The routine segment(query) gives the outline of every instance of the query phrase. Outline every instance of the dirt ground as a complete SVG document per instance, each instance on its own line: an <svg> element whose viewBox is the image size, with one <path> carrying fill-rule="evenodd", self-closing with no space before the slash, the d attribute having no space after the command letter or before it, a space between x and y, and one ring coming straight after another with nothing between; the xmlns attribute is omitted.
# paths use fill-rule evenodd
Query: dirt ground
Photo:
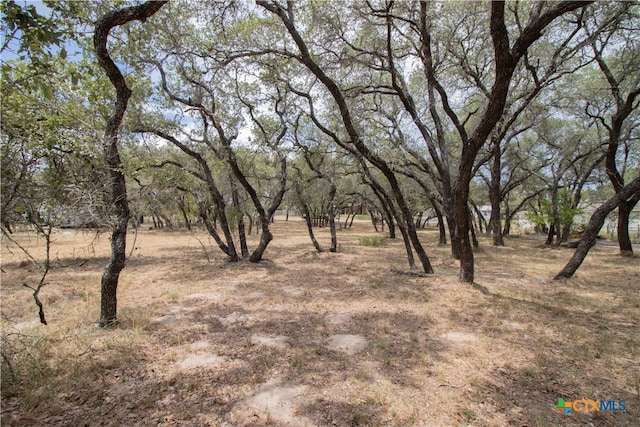
<svg viewBox="0 0 640 427"><path fill-rule="evenodd" d="M76 231L55 232L52 250L54 266L41 293L49 326L38 325L36 305L24 283L37 284L38 270L22 253L2 242L2 426L507 426L640 426L640 261L618 257L616 248L595 247L573 280L557 282L550 280L572 254L571 250L546 248L537 241L509 237L506 248L494 248L485 236L476 255L476 280L488 293L457 281L458 268L448 246L438 246L435 229L420 234L437 274L429 277L412 277L397 272L407 269L402 242L390 240L382 247L361 246L358 238L376 234L368 222L356 222L351 230L339 230L339 253L315 253L300 219L277 219L273 226L274 238L261 264L229 264L204 232L143 231L129 235L128 245L134 248L120 279L118 295L120 327L112 330L98 329L100 277L108 255L108 236ZM625 400L626 412L598 411L562 413L554 408L559 399ZM44 247L34 236L18 235L19 241L41 257ZM328 229L317 230L320 241L328 247Z"/></svg>

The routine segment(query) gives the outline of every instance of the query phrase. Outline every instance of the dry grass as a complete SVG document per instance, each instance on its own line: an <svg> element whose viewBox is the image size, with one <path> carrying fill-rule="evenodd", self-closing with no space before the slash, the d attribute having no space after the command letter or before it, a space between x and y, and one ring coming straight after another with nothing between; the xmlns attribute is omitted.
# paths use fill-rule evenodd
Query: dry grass
<svg viewBox="0 0 640 427"><path fill-rule="evenodd" d="M56 264L41 295L50 326L38 326L36 306L22 283L35 281L39 272L19 254L2 249L2 321L3 353L12 364L13 378L3 361L2 390L2 425L29 425L251 426L260 425L381 426L524 425L537 426L576 425L631 426L640 424L640 266L637 260L617 257L615 248L595 248L574 279L558 283L550 280L572 254L569 250L543 248L538 241L510 238L505 248L493 248L487 238L476 255L478 284L488 289L489 295L456 281L457 263L450 256L448 247L438 247L434 230L421 234L437 274L424 279L391 272L405 267L403 242L390 240L378 248L360 245L361 238L376 236L367 222L355 222L353 229L339 232L339 253L314 253L301 221L275 221L274 239L262 264L227 264L204 234L141 231L118 287L120 328L105 331L95 326L99 315L99 281L108 253L108 237L79 233L56 233L53 254ZM558 399L626 399L627 413L561 414L552 408ZM328 349L327 339L335 334L363 336L367 347L354 354ZM43 250L35 237L19 236L36 253ZM329 238L327 229L317 233L326 246ZM271 403L267 410L260 406L261 397ZM209 262L200 241L206 244Z"/></svg>

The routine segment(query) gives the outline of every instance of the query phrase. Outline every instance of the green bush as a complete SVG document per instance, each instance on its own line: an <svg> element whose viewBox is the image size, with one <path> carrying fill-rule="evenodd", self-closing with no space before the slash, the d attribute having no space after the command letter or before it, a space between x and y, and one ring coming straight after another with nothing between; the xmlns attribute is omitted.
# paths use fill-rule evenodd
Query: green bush
<svg viewBox="0 0 640 427"><path fill-rule="evenodd" d="M387 237L385 236L364 236L359 239L359 243L361 246L378 247L385 245L386 245L387 241Z"/></svg>

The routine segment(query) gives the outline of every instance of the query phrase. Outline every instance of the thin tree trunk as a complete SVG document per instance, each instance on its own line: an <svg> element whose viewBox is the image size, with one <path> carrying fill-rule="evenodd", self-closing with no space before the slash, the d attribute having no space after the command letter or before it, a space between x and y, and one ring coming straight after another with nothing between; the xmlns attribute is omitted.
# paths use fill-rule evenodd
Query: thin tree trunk
<svg viewBox="0 0 640 427"><path fill-rule="evenodd" d="M560 242L567 242L569 239L571 227L572 227L573 223L567 223L563 224L562 229L560 235Z"/></svg>
<svg viewBox="0 0 640 427"><path fill-rule="evenodd" d="M186 208L183 197L178 198L178 206L183 216L184 222L185 222L185 226L190 233L192 229L186 210Z"/></svg>
<svg viewBox="0 0 640 427"><path fill-rule="evenodd" d="M237 214L239 214L239 218L237 219L237 223L239 239L241 250L242 257L249 257L249 252L247 244L245 228L244 219L244 215L242 211L240 206L238 190L233 175L229 172L229 178L230 186L232 194L232 202Z"/></svg>
<svg viewBox="0 0 640 427"><path fill-rule="evenodd" d="M372 222L372 224L376 232L379 232L377 225L377 219L374 214L372 210L369 210L370 217Z"/></svg>
<svg viewBox="0 0 640 427"><path fill-rule="evenodd" d="M215 218L213 223L209 220L208 209L204 202L198 203L200 216L208 232L213 238L216 242L219 247L223 252L229 256L230 251L228 246L224 242L219 235L217 231L215 223Z"/></svg>
<svg viewBox="0 0 640 427"><path fill-rule="evenodd" d="M547 239L545 243L545 245L552 245L555 234L555 224L551 223L549 226L547 235Z"/></svg>
<svg viewBox="0 0 640 427"><path fill-rule="evenodd" d="M491 176L489 194L491 209L490 223L493 236L493 246L505 246L504 242L502 230L500 206L501 204L501 169L502 171L501 157L500 140L492 141L494 145L493 152L493 161L491 167Z"/></svg>
<svg viewBox="0 0 640 427"><path fill-rule="evenodd" d="M249 221L249 224L247 234L248 235L250 236L252 232L253 228L253 216L245 213L245 214Z"/></svg>
<svg viewBox="0 0 640 427"><path fill-rule="evenodd" d="M444 223L444 219L442 214L439 209L435 208L434 208L437 217L439 232L439 244L443 245L447 243L446 232L446 227Z"/></svg>
<svg viewBox="0 0 640 427"><path fill-rule="evenodd" d="M476 228L474 224L473 223L473 217L470 213L469 220L471 223L470 228L473 246L475 249L479 248L479 243L477 239L475 228Z"/></svg>
<svg viewBox="0 0 640 427"><path fill-rule="evenodd" d="M379 201L385 216L387 220L389 231L389 235L390 239L396 239L395 226L394 215L391 210L390 203L392 207L392 201L388 198L386 194L383 190L379 183L367 182ZM367 176L369 179L373 179L369 173Z"/></svg>
<svg viewBox="0 0 640 427"><path fill-rule="evenodd" d="M298 183L295 181L294 186L299 202L305 222L306 223L309 236L314 246L318 252L324 252L324 250L315 237L313 230L313 226L310 213L308 206L303 197L301 189Z"/></svg>
<svg viewBox="0 0 640 427"><path fill-rule="evenodd" d="M119 135L120 126L132 92L128 86L120 70L111 58L107 46L109 34L112 28L136 20L144 21L155 13L164 5L164 1L155 2L151 1L139 5L125 8L110 12L104 15L96 22L93 41L98 63L105 71L116 91L116 100L114 109L107 122L104 135L103 154L109 168L111 191L111 200L115 220L112 226L111 247L111 255L101 280L101 304L100 327L106 327L111 326L117 323L117 288L120 273L125 266L127 225L129 217L129 209L123 167L118 149Z"/></svg>
<svg viewBox="0 0 640 427"><path fill-rule="evenodd" d="M404 224L403 218L397 210L392 200L383 189L376 179L373 177L365 163L361 161L362 168L368 180L368 184L386 207L386 210L393 216L389 219L390 229L391 231L393 222L395 222L402 235L408 262L410 270L418 269L414 258L410 239Z"/></svg>
<svg viewBox="0 0 640 427"><path fill-rule="evenodd" d="M560 246L560 240L561 226L559 210L559 205L557 181L555 182L552 191L551 199L552 203L552 216L554 228L554 232L556 236L555 242L555 246ZM553 242L547 243L552 244Z"/></svg>
<svg viewBox="0 0 640 427"><path fill-rule="evenodd" d="M334 201L337 190L337 186L333 180L329 177L328 177L331 187L329 195L328 206L328 219L331 237L330 252L337 253L337 236L335 220L335 214Z"/></svg>
<svg viewBox="0 0 640 427"><path fill-rule="evenodd" d="M607 215L611 212L623 202L633 198L640 197L640 175L634 179L634 180L624 187L613 197L609 199L598 208L592 215L583 235L578 244L578 246L572 257L562 270L554 277L554 280L573 277L573 275L581 265L589 251L595 245L598 234L603 225Z"/></svg>
<svg viewBox="0 0 640 427"><path fill-rule="evenodd" d="M324 250L315 237L313 230L313 226L310 218L308 209L304 203L303 201L303 215L305 215L305 220L307 227L309 236L313 244L317 251L318 252L324 252Z"/></svg>
<svg viewBox="0 0 640 427"><path fill-rule="evenodd" d="M337 234L336 229L335 216L333 210L331 210L329 214L329 223L330 233L331 237L330 252L337 252Z"/></svg>

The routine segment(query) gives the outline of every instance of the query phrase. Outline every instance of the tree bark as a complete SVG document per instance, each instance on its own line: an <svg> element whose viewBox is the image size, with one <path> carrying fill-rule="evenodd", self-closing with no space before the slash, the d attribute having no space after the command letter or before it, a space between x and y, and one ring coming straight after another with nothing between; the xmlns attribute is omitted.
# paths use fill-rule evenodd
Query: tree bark
<svg viewBox="0 0 640 427"><path fill-rule="evenodd" d="M436 213L438 223L439 233L439 244L443 245L447 244L446 231L446 227L444 223L444 219L442 214L440 210L438 208L434 207L434 209Z"/></svg>
<svg viewBox="0 0 640 427"><path fill-rule="evenodd" d="M504 199L505 207L505 222L504 227L502 231L502 236L509 236L510 234L511 221L513 216L517 211L512 212L510 209L509 201L508 197Z"/></svg>
<svg viewBox="0 0 640 427"><path fill-rule="evenodd" d="M581 265L589 251L595 245L598 234L603 225L607 215L623 202L635 198L640 197L640 175L634 179L634 180L624 187L613 197L609 199L598 208L592 215L583 235L578 244L578 246L572 257L562 270L553 279L558 280L562 278L571 278Z"/></svg>
<svg viewBox="0 0 640 427"><path fill-rule="evenodd" d="M241 209L238 190L233 175L229 172L229 178L230 186L232 194L232 202L236 212L240 216L237 220L238 233L241 250L242 257L249 257L249 252L247 244L245 228L244 219L244 215Z"/></svg>
<svg viewBox="0 0 640 427"><path fill-rule="evenodd" d="M93 39L94 47L99 64L104 70L116 91L116 102L112 113L107 122L104 135L103 152L110 174L111 200L114 215L112 228L111 243L111 255L101 280L101 302L100 327L106 327L111 326L117 323L117 288L120 273L125 266L126 246L126 236L129 213L125 178L118 148L119 136L119 130L132 92L128 86L119 68L111 58L107 46L109 34L112 28L136 20L144 21L155 13L164 5L165 1L150 1L140 5L125 8L110 12L104 15L96 22Z"/></svg>
<svg viewBox="0 0 640 427"><path fill-rule="evenodd" d="M556 232L556 228L554 223L551 223L549 226L547 235L547 239L545 243L545 245L547 245L549 246L553 244L553 240Z"/></svg>
<svg viewBox="0 0 640 427"><path fill-rule="evenodd" d="M335 214L334 201L337 190L337 186L331 178L330 182L331 188L329 196L328 217L331 239L330 252L334 253L337 252L337 236L335 220Z"/></svg>
<svg viewBox="0 0 640 427"><path fill-rule="evenodd" d="M617 230L620 253L620 255L627 257L632 257L634 253L629 233L629 218L633 208L634 208L640 198L637 196L627 201L622 201L618 207L618 215Z"/></svg>
<svg viewBox="0 0 640 427"><path fill-rule="evenodd" d="M491 175L489 195L491 206L491 214L490 219L491 229L493 236L493 246L505 246L504 242L502 230L500 206L501 206L501 173L502 169L501 160L501 155L500 140L496 141L493 141L494 145L493 160L491 167Z"/></svg>

